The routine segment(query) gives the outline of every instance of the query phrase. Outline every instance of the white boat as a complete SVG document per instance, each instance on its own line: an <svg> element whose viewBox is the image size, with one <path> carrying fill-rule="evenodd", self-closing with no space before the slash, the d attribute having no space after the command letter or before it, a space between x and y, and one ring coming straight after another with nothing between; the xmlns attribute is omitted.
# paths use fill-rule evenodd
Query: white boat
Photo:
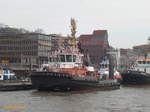
<svg viewBox="0 0 150 112"><path fill-rule="evenodd" d="M12 80L16 79L16 76L14 71L9 69L0 69L0 80Z"/></svg>
<svg viewBox="0 0 150 112"><path fill-rule="evenodd" d="M137 59L136 62L132 68L133 70L137 71L146 72L144 73L149 73L150 75L150 59Z"/></svg>
<svg viewBox="0 0 150 112"><path fill-rule="evenodd" d="M103 60L100 64L100 71L99 69L100 78L101 80L108 79L109 79L109 61L110 60L107 59ZM116 79L120 82L122 79L120 72L119 72L114 68L113 72L114 71L113 77L114 75L114 79Z"/></svg>

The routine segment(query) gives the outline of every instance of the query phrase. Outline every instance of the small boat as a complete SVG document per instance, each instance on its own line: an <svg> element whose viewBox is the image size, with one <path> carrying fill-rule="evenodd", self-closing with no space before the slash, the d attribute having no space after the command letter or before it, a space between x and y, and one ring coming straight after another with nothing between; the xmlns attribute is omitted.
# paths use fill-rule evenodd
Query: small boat
<svg viewBox="0 0 150 112"><path fill-rule="evenodd" d="M105 60L102 60L101 64L100 62L100 67L99 74L101 74L100 77L101 80L106 79L110 78L109 77L109 61L105 56ZM119 71L116 71L118 70L114 67L113 71L113 75L114 77L113 78L117 80L120 84L122 80L122 77Z"/></svg>
<svg viewBox="0 0 150 112"><path fill-rule="evenodd" d="M7 68L5 69L0 69L0 80L15 80L16 78L15 72L12 70Z"/></svg>
<svg viewBox="0 0 150 112"><path fill-rule="evenodd" d="M0 91L9 91L24 90L33 89L33 87L31 83L32 82L26 81L25 81L17 79L15 72L13 70L6 68L1 68L0 71Z"/></svg>
<svg viewBox="0 0 150 112"><path fill-rule="evenodd" d="M134 65L131 67L132 69L126 71L122 73L121 72L122 77L123 81L122 79L122 84L137 84L141 85L150 84L150 59L137 59Z"/></svg>

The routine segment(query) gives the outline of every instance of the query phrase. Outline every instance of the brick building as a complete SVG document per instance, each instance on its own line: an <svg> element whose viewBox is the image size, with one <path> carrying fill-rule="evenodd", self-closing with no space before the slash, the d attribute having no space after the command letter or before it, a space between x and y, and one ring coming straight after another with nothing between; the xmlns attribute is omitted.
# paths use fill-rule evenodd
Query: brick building
<svg viewBox="0 0 150 112"><path fill-rule="evenodd" d="M106 56L107 49L109 48L108 35L107 30L96 30L92 33L94 34L86 35L80 35L79 40L80 46L81 44L81 49L83 49L83 51L85 54L89 54L90 58L91 61L93 65L98 66L99 66L100 62L103 60L104 56Z"/></svg>
<svg viewBox="0 0 150 112"><path fill-rule="evenodd" d="M120 59L119 70L121 71L125 71L131 68L137 58L137 53L132 49L125 49L121 48L120 51Z"/></svg>
<svg viewBox="0 0 150 112"><path fill-rule="evenodd" d="M137 54L137 58L146 58L148 56L149 58L150 54L149 56L150 49L150 45L146 44L142 44L144 45L133 46L134 53L135 51Z"/></svg>
<svg viewBox="0 0 150 112"><path fill-rule="evenodd" d="M51 40L52 36L43 34L35 33L26 33L24 34L0 34L0 64L3 65L7 64L7 66L11 66L12 65L13 67L18 66L15 68L20 67L25 68L31 64L37 66L38 66L48 61L48 56L51 52ZM17 68L20 69L22 68Z"/></svg>

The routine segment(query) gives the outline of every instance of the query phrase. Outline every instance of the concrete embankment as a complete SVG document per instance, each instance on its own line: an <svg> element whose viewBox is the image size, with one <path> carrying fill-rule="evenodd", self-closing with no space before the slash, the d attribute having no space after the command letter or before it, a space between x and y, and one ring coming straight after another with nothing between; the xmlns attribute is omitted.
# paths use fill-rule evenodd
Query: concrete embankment
<svg viewBox="0 0 150 112"><path fill-rule="evenodd" d="M34 89L34 87L33 87L31 82L27 82L15 80L2 80L4 81L0 81L0 91L11 91L24 90Z"/></svg>

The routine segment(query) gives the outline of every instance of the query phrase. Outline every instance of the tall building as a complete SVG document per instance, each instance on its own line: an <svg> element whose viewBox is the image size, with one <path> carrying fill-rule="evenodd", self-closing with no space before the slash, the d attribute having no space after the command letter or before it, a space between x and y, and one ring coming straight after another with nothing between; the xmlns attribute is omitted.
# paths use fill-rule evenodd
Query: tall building
<svg viewBox="0 0 150 112"><path fill-rule="evenodd" d="M69 41L68 37L63 36L55 34L52 34L51 37L52 37L51 40L52 43L51 52L59 51L58 50L63 48L66 49L69 47Z"/></svg>
<svg viewBox="0 0 150 112"><path fill-rule="evenodd" d="M131 68L137 58L137 53L132 49L125 49L121 48L120 51L120 59L119 70L121 71L125 71Z"/></svg>
<svg viewBox="0 0 150 112"><path fill-rule="evenodd" d="M80 35L79 40L80 46L84 53L84 54L88 54L90 58L92 64L96 66L99 66L100 63L103 59L105 55L106 57L107 52L106 54L108 47L109 49L108 35L107 30L95 30L93 33L93 34Z"/></svg>
<svg viewBox="0 0 150 112"><path fill-rule="evenodd" d="M18 66L14 69L21 69L20 67L22 66L23 69L25 69L30 65L38 66L42 64L47 62L48 61L48 57L51 52L51 40L52 36L50 35L41 34L37 33L26 33L24 34L0 34L0 62L1 66L5 65L10 66L12 65L13 67Z"/></svg>
<svg viewBox="0 0 150 112"><path fill-rule="evenodd" d="M142 44L144 45L133 46L133 50L137 53L137 58L146 58L148 56L149 58L150 46L150 45L146 44Z"/></svg>

